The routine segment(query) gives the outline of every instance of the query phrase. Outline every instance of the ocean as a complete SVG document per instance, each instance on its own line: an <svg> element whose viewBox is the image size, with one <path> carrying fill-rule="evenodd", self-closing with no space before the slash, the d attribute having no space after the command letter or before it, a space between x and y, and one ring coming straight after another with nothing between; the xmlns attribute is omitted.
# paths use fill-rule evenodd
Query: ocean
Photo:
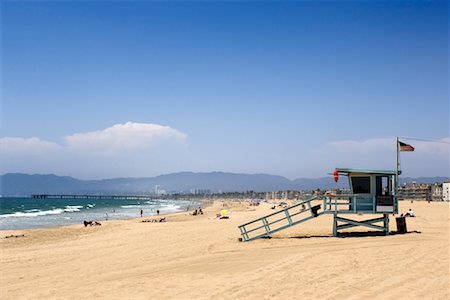
<svg viewBox="0 0 450 300"><path fill-rule="evenodd" d="M0 230L25 229L60 226L74 224L82 224L84 220L100 221L105 220L114 220L136 218L140 217L140 211L142 208L144 217L155 216L158 209L161 215L185 210L190 206L198 205L198 203L182 200L145 200L116 198L90 199L77 199L73 198L55 199L48 198L42 199L37 199L29 197L0 197Z"/></svg>

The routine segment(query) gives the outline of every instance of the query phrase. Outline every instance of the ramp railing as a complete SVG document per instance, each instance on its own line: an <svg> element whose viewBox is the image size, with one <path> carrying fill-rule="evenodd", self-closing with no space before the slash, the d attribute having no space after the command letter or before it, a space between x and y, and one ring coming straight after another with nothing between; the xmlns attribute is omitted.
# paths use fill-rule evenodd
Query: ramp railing
<svg viewBox="0 0 450 300"><path fill-rule="evenodd" d="M312 219L324 213L323 208L321 212L321 204L312 205L313 200L319 200L316 196L299 203L247 223L240 225L239 228L242 237L242 241L249 241L268 236L272 234L290 227ZM320 202L325 207L325 203Z"/></svg>

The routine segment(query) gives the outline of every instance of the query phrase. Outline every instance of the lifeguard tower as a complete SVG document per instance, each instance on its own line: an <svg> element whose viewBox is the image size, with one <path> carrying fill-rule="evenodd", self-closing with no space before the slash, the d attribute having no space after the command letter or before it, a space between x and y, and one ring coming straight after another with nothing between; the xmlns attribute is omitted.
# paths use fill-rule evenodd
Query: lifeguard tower
<svg viewBox="0 0 450 300"><path fill-rule="evenodd" d="M333 234L335 237L339 236L339 231L353 227L360 226L379 231L387 235L389 234L389 214L398 213L398 205L396 191L397 181L397 171L337 168L334 172L335 182L341 176L348 177L350 189L350 194L343 194L333 195L327 194L322 197L313 197L289 207L239 226L242 237L242 241L249 241L270 235L274 233L325 214L333 214ZM361 216L370 215L381 215L377 217L363 220L358 216L358 220L350 219L350 215L357 215Z"/></svg>

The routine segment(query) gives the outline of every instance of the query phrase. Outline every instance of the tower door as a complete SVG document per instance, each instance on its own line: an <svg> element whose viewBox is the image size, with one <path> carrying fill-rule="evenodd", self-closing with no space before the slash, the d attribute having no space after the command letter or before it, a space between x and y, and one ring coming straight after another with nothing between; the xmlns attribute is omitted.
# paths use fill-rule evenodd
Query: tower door
<svg viewBox="0 0 450 300"><path fill-rule="evenodd" d="M394 200L391 180L390 180L389 176L376 176L376 212L394 212Z"/></svg>

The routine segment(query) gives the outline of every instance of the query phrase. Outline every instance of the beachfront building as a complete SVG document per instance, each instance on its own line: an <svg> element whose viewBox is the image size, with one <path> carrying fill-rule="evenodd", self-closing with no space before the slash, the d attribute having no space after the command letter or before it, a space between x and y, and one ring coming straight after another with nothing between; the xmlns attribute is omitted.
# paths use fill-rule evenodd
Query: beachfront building
<svg viewBox="0 0 450 300"><path fill-rule="evenodd" d="M411 183L408 183L403 185L399 187L399 200L412 200L410 201L418 200L418 201L422 200L427 201L432 199L431 196L431 185L429 184L419 184L415 182Z"/></svg>
<svg viewBox="0 0 450 300"><path fill-rule="evenodd" d="M450 181L445 181L442 185L443 189L442 190L443 197L443 201L450 201Z"/></svg>
<svg viewBox="0 0 450 300"><path fill-rule="evenodd" d="M431 185L431 200L434 201L443 201L443 184L439 183L434 183L436 184Z"/></svg>

